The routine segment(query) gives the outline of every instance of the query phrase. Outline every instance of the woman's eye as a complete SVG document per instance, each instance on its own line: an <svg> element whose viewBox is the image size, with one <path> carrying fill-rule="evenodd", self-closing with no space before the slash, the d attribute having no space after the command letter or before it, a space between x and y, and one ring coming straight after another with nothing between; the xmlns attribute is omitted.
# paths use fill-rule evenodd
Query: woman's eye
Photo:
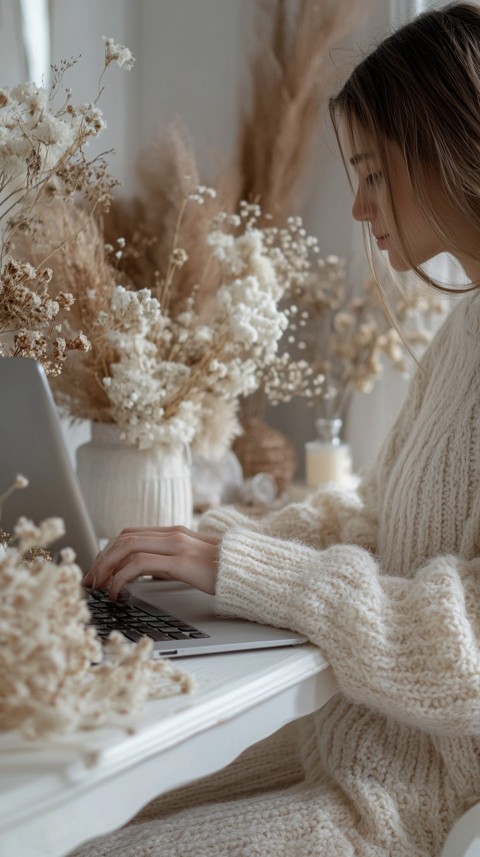
<svg viewBox="0 0 480 857"><path fill-rule="evenodd" d="M382 178L383 177L381 172L373 172L369 174L368 174L365 179L365 183L369 186L373 186L379 182Z"/></svg>

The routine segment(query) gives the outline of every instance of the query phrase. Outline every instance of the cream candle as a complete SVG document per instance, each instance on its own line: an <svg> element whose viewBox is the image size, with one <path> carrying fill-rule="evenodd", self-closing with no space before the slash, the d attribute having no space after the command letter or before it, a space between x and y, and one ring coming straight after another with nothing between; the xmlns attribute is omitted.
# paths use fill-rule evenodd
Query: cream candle
<svg viewBox="0 0 480 857"><path fill-rule="evenodd" d="M352 465L350 448L348 444L342 442L339 437L342 425L342 419L316 419L316 427L320 437L305 444L305 456L306 482L309 487L316 487L332 480L340 485L347 485L351 476Z"/></svg>
<svg viewBox="0 0 480 857"><path fill-rule="evenodd" d="M335 445L318 440L305 443L305 454L306 482L309 487L316 487L329 481L333 481L340 485L346 485L351 474L351 454L349 445L342 443Z"/></svg>

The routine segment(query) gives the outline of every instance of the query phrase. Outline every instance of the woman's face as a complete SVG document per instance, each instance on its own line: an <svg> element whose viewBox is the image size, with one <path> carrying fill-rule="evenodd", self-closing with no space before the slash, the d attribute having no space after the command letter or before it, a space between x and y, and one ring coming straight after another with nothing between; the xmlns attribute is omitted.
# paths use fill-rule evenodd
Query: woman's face
<svg viewBox="0 0 480 857"><path fill-rule="evenodd" d="M412 268L412 263L417 266L448 249L429 223L425 220L411 183L403 156L398 145L392 142L387 143L391 195L402 231L402 237L408 253L404 251L395 224L385 179L382 172L378 157L365 135L357 135L352 144L348 134L344 134L345 151L356 176L356 193L352 209L352 215L356 220L368 223L373 237L379 249L387 252L391 266L398 271L404 271Z"/></svg>

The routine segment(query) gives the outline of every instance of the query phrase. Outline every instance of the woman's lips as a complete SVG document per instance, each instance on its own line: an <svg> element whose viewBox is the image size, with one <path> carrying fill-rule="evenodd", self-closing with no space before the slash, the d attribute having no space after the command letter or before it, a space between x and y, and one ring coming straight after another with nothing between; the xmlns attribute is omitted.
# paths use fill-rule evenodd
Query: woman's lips
<svg viewBox="0 0 480 857"><path fill-rule="evenodd" d="M390 234L386 233L381 235L375 235L374 233L374 237L376 241L379 248L379 249L383 249L386 245L389 235Z"/></svg>

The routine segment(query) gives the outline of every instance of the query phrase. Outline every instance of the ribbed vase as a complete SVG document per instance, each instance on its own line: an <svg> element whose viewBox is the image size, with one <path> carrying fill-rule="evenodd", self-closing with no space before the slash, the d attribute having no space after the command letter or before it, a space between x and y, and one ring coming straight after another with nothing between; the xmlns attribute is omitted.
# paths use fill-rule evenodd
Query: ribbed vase
<svg viewBox="0 0 480 857"><path fill-rule="evenodd" d="M191 526L193 501L188 449L181 446L170 449L159 446L144 450L128 445L120 439L120 431L115 424L92 423L92 439L77 449L77 474L98 539L112 539L125 527L149 527L179 525Z"/></svg>

